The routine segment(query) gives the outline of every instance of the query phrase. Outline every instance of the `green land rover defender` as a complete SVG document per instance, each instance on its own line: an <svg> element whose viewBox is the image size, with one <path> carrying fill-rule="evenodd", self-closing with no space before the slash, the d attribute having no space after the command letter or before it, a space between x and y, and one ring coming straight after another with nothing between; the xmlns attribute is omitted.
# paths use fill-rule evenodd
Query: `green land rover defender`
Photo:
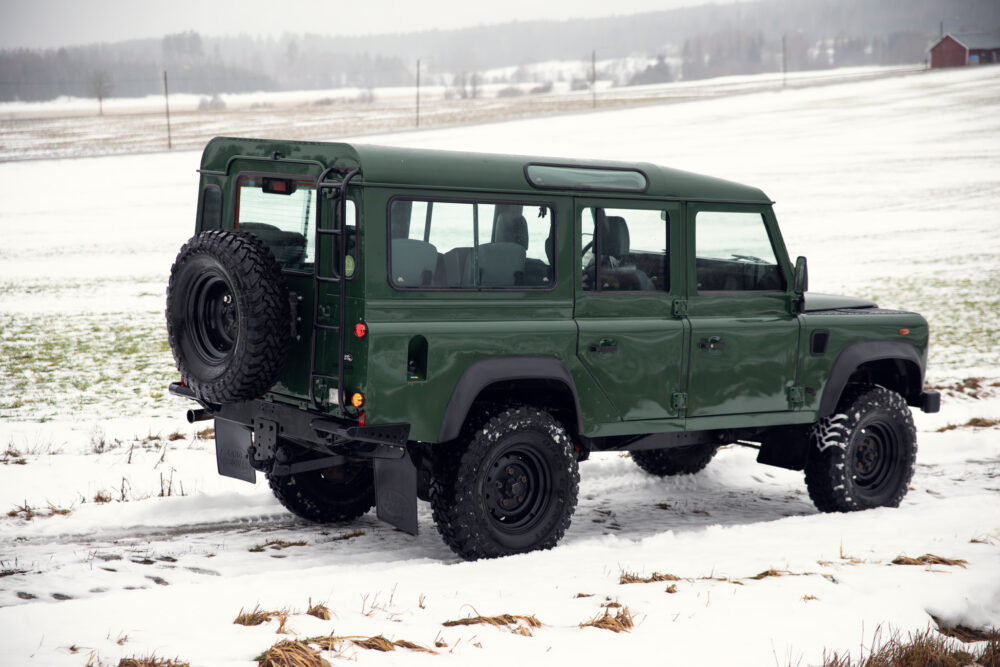
<svg viewBox="0 0 1000 667"><path fill-rule="evenodd" d="M202 156L195 235L182 247L172 268L165 305L169 339L181 378L170 390L201 405L187 414L190 420L214 419L219 473L252 482L263 471L278 501L311 522L350 522L376 506L379 519L416 534L418 499L431 502L436 527L449 547L465 559L492 557L554 547L569 526L578 497L578 463L594 452L628 452L641 469L658 476L698 472L725 443L755 447L761 463L804 471L809 495L822 512L899 505L913 473L917 439L909 406L937 412L940 395L922 389L928 346L928 323L917 314L879 308L868 300L808 293L805 259L791 264L768 197L755 188L654 165L221 137L210 141Z"/></svg>

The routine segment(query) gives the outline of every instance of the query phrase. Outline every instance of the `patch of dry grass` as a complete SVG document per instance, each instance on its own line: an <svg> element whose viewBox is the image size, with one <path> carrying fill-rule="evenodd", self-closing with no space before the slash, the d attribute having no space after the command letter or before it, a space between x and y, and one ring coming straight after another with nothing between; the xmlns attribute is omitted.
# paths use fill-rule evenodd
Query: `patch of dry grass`
<svg viewBox="0 0 1000 667"><path fill-rule="evenodd" d="M635 573L626 571L622 571L618 584L650 583L669 581L679 581L682 579L674 575L654 572L648 577L642 577Z"/></svg>
<svg viewBox="0 0 1000 667"><path fill-rule="evenodd" d="M322 657L318 651L310 647L306 642L294 640L281 640L260 655L255 658L259 667L331 667L329 662Z"/></svg>
<svg viewBox="0 0 1000 667"><path fill-rule="evenodd" d="M770 577L778 577L788 575L793 575L792 571L785 570L781 570L769 569L760 573L748 578L754 580L761 580Z"/></svg>
<svg viewBox="0 0 1000 667"><path fill-rule="evenodd" d="M247 613L242 607L240 612L232 623L247 626L256 626L267 622L275 617L279 617L282 612L276 611L265 611L261 609L259 605L255 605L254 609Z"/></svg>
<svg viewBox="0 0 1000 667"><path fill-rule="evenodd" d="M365 535L365 531L360 529L341 534L335 537L331 538L331 541L339 541L352 539L358 537Z"/></svg>
<svg viewBox="0 0 1000 667"><path fill-rule="evenodd" d="M616 615L612 616L609 609L605 609L603 615L599 615L590 620L580 624L581 628L588 627L592 627L609 630L617 633L630 631L634 626L634 622L630 610L626 607L621 607L618 611Z"/></svg>
<svg viewBox="0 0 1000 667"><path fill-rule="evenodd" d="M937 565L956 566L966 568L967 561L960 559L952 559L939 556L932 554L925 554L917 558L913 558L901 555L891 561L894 565Z"/></svg>
<svg viewBox="0 0 1000 667"><path fill-rule="evenodd" d="M329 609L324 604L320 603L313 605L310 597L306 613L322 620L330 620L331 616Z"/></svg>
<svg viewBox="0 0 1000 667"><path fill-rule="evenodd" d="M318 646L323 649L340 653L346 643L363 649L384 652L394 651L397 647L417 652L437 654L434 650L404 639L390 640L380 635L371 637L355 636L338 636L331 635L312 637L303 640L307 643Z"/></svg>
<svg viewBox="0 0 1000 667"><path fill-rule="evenodd" d="M292 547L305 546L309 543L303 540L295 541L288 541L277 539L273 540L267 540L262 544L256 545L248 549L249 552L259 553L268 549L273 550L280 550Z"/></svg>
<svg viewBox="0 0 1000 667"><path fill-rule="evenodd" d="M118 662L118 667L191 667L189 663L178 658L168 659L156 657L155 654L143 657L129 657L123 658Z"/></svg>
<svg viewBox="0 0 1000 667"><path fill-rule="evenodd" d="M469 618L446 621L442 624L446 627L478 625L490 625L494 627L509 629L512 633L524 636L533 636L532 630L542 627L543 623L533 615L527 616L507 614L503 614L495 616L483 616L479 615Z"/></svg>
<svg viewBox="0 0 1000 667"><path fill-rule="evenodd" d="M61 508L49 503L46 510L31 507L26 501L23 505L15 505L13 509L7 512L7 516L13 518L22 518L29 521L35 518L47 518L58 515L68 515L72 513L72 508Z"/></svg>
<svg viewBox="0 0 1000 667"><path fill-rule="evenodd" d="M938 429L937 432L945 432L961 428L991 428L1000 425L1000 420L979 417L975 417L962 424L949 424Z"/></svg>
<svg viewBox="0 0 1000 667"><path fill-rule="evenodd" d="M903 638L899 633L894 633L887 642L856 660L852 660L849 654L841 656L837 651L831 654L824 653L822 667L964 667L968 665L976 665L980 667L1000 667L1000 633L994 630L989 633L986 645L980 648L956 649L952 641L932 629L928 629ZM877 631L873 646L881 643L880 631Z"/></svg>

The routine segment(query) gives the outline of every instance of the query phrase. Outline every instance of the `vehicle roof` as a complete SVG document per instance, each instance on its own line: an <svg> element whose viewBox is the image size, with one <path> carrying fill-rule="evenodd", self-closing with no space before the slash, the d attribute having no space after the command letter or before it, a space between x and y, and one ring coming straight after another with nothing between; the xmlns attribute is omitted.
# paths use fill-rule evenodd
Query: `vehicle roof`
<svg viewBox="0 0 1000 667"><path fill-rule="evenodd" d="M702 201L772 203L760 189L712 177L647 163L631 163L611 161L450 151L346 143L218 137L210 141L202 154L201 171L227 173L232 162L240 158L267 159L277 152L282 160L308 161L319 167L360 167L362 182L369 185L420 186L454 189L535 193L560 192L582 196L589 194L607 194ZM535 188L527 182L524 169L528 163L554 164L578 167L608 167L618 169L637 169L648 175L649 187L645 193L625 193L611 191Z"/></svg>

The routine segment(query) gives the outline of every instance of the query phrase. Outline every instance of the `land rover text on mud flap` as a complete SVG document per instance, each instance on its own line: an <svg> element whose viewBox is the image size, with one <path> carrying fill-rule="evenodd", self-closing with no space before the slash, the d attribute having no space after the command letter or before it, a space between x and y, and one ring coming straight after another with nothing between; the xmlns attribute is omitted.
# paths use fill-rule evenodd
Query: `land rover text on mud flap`
<svg viewBox="0 0 1000 667"><path fill-rule="evenodd" d="M759 448L758 462L803 471L810 496L823 512L899 505L912 476L917 440L909 406L937 412L939 395L922 389L928 346L928 323L918 314L882 309L867 300L808 293L805 259L790 263L769 199L755 188L653 165L444 152L346 144L215 138L203 153L195 235L182 247L170 273L166 310L169 339L181 378L170 391L198 402L189 420L214 419L219 473L252 482L263 471L278 501L311 522L350 522L376 506L378 517L412 534L417 532L417 499L430 502L438 531L451 549L464 558L492 557L554 547L569 526L578 496L578 463L594 452L628 452L641 469L659 476L693 473L705 467L721 445L736 443Z"/></svg>

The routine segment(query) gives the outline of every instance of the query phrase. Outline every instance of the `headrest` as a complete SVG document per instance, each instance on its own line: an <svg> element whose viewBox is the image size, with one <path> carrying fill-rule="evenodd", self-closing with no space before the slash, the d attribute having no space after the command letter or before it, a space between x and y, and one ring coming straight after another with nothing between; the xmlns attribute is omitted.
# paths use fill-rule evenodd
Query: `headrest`
<svg viewBox="0 0 1000 667"><path fill-rule="evenodd" d="M516 216L508 218L501 218L497 221L494 242L504 242L515 243L527 250L529 245L529 239L526 219L522 216Z"/></svg>
<svg viewBox="0 0 1000 667"><path fill-rule="evenodd" d="M622 258L630 253L630 240L629 231L625 219L619 216L607 216L601 226L601 253L605 256L610 256L618 258Z"/></svg>

